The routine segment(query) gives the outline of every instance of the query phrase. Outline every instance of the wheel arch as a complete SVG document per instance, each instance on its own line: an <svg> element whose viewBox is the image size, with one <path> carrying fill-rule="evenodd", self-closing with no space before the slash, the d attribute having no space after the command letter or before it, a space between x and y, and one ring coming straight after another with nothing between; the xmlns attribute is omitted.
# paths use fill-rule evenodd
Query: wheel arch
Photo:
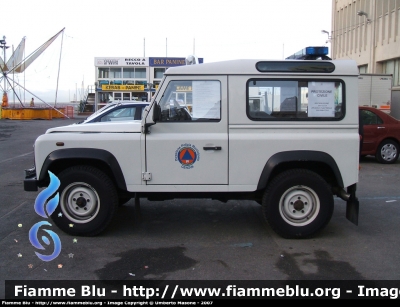
<svg viewBox="0 0 400 307"><path fill-rule="evenodd" d="M125 180L120 166L117 160L113 154L103 149L85 148L69 148L67 149L62 149L51 152L46 158L41 169L39 177L40 186L46 186L48 178L48 172L49 170L56 175L66 168L77 165L88 165L96 167L106 173L115 184L118 189L123 190L127 189Z"/></svg>
<svg viewBox="0 0 400 307"><path fill-rule="evenodd" d="M319 151L299 150L293 151L280 152L273 155L266 163L260 176L257 188L257 190L262 190L266 188L271 178L284 171L289 169L300 168L311 170L323 177L331 186L338 186L343 187L343 180L338 167L334 159L327 153Z"/></svg>
<svg viewBox="0 0 400 307"><path fill-rule="evenodd" d="M396 143L399 147L400 145L400 141L394 137L392 136L388 136L384 138L379 141L379 143L378 147L382 145L381 144L387 141L390 141Z"/></svg>

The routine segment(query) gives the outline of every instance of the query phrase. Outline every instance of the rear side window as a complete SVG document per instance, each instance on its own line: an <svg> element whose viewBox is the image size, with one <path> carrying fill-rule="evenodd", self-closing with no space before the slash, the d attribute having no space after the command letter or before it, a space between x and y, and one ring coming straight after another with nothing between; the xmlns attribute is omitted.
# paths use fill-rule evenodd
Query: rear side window
<svg viewBox="0 0 400 307"><path fill-rule="evenodd" d="M361 120L363 125L372 125L383 124L383 121L379 116L372 112L368 110L360 110L361 116Z"/></svg>
<svg viewBox="0 0 400 307"><path fill-rule="evenodd" d="M280 80L274 79L250 79L247 83L247 114L250 119L258 121L266 121L271 120L275 121L284 120L313 121L340 120L344 117L345 105L344 83L340 80L290 79L284 79Z"/></svg>
<svg viewBox="0 0 400 307"><path fill-rule="evenodd" d="M125 108L120 108L112 111L105 115L101 117L101 122L114 121L134 120L135 118L136 107L129 107Z"/></svg>

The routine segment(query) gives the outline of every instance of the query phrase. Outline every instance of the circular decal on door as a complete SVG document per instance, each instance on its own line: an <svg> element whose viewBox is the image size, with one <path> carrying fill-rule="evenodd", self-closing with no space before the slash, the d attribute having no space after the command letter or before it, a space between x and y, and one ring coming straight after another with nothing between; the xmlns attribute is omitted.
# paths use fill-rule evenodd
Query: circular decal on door
<svg viewBox="0 0 400 307"><path fill-rule="evenodd" d="M181 167L185 169L189 169L193 168L193 164L200 159L200 154L198 150L194 145L188 144L183 144L176 150L175 155L175 161L178 161L181 165Z"/></svg>

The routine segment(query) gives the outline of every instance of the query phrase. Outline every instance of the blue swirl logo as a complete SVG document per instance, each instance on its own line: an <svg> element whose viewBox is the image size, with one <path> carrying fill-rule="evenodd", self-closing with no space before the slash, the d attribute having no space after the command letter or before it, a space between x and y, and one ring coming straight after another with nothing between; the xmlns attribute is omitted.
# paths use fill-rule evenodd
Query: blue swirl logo
<svg viewBox="0 0 400 307"><path fill-rule="evenodd" d="M50 178L50 183L48 187L41 192L40 192L35 201L34 208L36 213L42 217L47 218L54 212L58 205L59 201L59 192L53 198L49 199L57 190L60 185L60 180L52 173L48 171ZM35 253L41 260L45 261L49 261L53 260L58 257L61 251L61 242L58 235L54 232L47 229L43 229L50 237L54 243L54 252L50 255L44 255L40 253L36 252ZM40 227L45 225L50 226L53 225L46 221L41 221L32 226L29 232L29 239L32 245L38 249L45 250L45 247L40 243L38 238L38 234ZM41 238L46 245L50 245L50 241L47 236L43 235Z"/></svg>

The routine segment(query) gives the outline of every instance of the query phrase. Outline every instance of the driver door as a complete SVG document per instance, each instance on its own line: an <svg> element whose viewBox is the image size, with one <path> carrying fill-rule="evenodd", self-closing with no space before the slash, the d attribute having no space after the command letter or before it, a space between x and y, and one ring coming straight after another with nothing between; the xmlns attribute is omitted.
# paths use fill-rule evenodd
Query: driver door
<svg viewBox="0 0 400 307"><path fill-rule="evenodd" d="M213 76L211 77L191 77L185 80L171 80L164 83L165 90L161 98L157 97L161 113L160 119L150 129L150 133L145 135L146 172L151 174L151 180L147 180L147 185L228 185L228 131L227 108L227 76ZM184 101L181 97L186 97Z"/></svg>

